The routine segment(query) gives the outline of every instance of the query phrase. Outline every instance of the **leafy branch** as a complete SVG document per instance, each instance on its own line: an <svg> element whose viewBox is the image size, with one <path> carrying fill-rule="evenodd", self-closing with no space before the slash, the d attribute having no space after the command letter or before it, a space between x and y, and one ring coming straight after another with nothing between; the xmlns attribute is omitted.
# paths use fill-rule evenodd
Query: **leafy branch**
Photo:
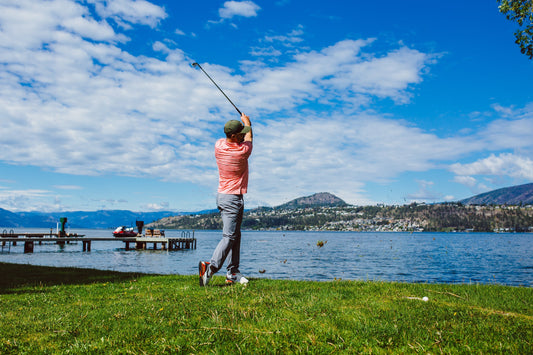
<svg viewBox="0 0 533 355"><path fill-rule="evenodd" d="M521 53L527 55L529 59L533 59L533 1L529 0L497 0L500 4L499 9L500 13L505 14L508 20L518 23L520 28L514 33L516 38L515 43L519 45L521 50Z"/></svg>

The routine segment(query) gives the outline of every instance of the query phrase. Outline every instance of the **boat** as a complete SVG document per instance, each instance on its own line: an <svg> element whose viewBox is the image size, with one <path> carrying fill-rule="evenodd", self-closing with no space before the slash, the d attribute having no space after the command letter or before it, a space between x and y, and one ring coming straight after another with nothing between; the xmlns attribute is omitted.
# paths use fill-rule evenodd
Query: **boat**
<svg viewBox="0 0 533 355"><path fill-rule="evenodd" d="M113 231L113 235L116 237L137 237L138 233L136 231L135 232L133 227L119 226Z"/></svg>

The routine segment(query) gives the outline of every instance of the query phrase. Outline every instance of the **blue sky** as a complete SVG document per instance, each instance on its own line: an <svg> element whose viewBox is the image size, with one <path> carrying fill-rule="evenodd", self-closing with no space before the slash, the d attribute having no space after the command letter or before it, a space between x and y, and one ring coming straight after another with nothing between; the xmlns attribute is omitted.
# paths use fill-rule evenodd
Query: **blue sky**
<svg viewBox="0 0 533 355"><path fill-rule="evenodd" d="M533 182L533 62L520 53L513 34L517 27L498 12L497 1L356 1L274 0L270 1L18 0L0 0L0 207L13 211L63 211L110 209L195 211L214 208L218 176L213 149L226 120L239 118L233 108L201 72L191 67L191 62L199 62L241 110L250 116L254 127L254 151L250 160L250 180L247 207L276 205L317 192L331 192L349 203L360 205L452 201L497 188Z"/></svg>

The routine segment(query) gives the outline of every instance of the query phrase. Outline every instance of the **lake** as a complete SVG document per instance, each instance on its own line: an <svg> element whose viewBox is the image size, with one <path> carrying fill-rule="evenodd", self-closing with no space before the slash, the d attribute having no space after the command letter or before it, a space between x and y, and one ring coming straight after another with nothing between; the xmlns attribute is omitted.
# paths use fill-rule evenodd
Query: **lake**
<svg viewBox="0 0 533 355"><path fill-rule="evenodd" d="M496 234L492 233L379 233L337 232L244 231L241 247L241 272L248 277L259 278L327 281L336 279L440 283L469 283L496 284L533 287L533 233ZM94 241L90 252L83 252L81 242L62 246L54 244L35 245L34 254L23 254L23 242L9 248L5 246L0 254L0 262L53 266L63 266L161 274L175 274L190 275L197 274L198 261L209 259L221 235L221 231L196 231L197 249L176 251L152 250L126 250L123 241ZM70 232L93 237L112 237L112 230L75 229ZM42 229L16 229L15 232L43 232ZM182 232L169 230L166 236L179 236ZM316 246L320 240L324 243L322 247Z"/></svg>

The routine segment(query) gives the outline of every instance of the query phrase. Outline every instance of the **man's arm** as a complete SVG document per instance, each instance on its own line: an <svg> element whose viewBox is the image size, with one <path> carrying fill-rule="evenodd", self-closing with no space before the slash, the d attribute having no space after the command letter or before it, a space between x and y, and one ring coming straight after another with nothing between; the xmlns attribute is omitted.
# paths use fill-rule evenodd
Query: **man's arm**
<svg viewBox="0 0 533 355"><path fill-rule="evenodd" d="M251 128L251 122L249 116L248 116L243 113L242 113L241 117L242 123L243 121L244 126L250 126ZM253 134L251 129L250 131L245 134L244 141L247 141L252 142L253 140Z"/></svg>

